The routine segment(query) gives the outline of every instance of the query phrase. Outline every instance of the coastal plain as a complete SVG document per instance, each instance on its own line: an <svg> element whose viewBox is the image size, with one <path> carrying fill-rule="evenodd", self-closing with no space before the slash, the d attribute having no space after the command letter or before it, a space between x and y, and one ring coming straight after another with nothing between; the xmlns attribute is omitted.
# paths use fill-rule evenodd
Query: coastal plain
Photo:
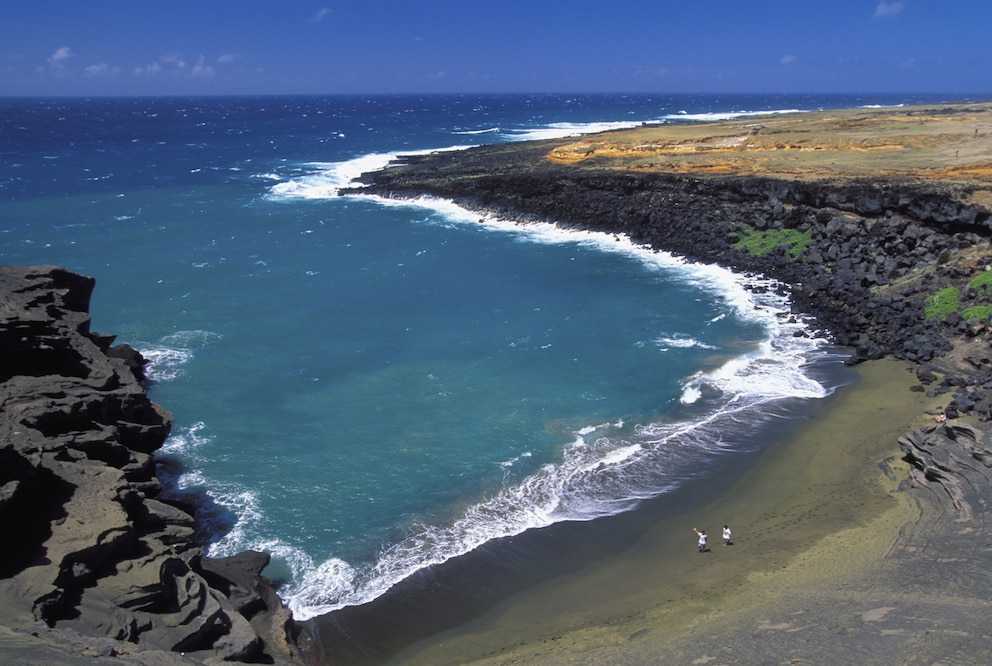
<svg viewBox="0 0 992 666"><path fill-rule="evenodd" d="M989 152L989 137L992 132L992 104L970 104L941 107L902 107L786 113L712 123L669 123L584 137L553 148L547 156L551 162L580 166L584 164L629 171L725 175L748 175L807 180L821 180L882 177L933 179L979 184L978 198L987 203L992 200L992 156Z"/></svg>
<svg viewBox="0 0 992 666"><path fill-rule="evenodd" d="M821 319L852 349L857 379L828 399L825 408L718 485L688 488L693 498L681 513L663 518L621 554L512 596L477 620L417 642L391 660L402 664L831 664L988 663L992 657L992 635L985 621L992 607L992 539L984 512L992 498L988 441L989 333L986 322L952 314L927 319L936 292L960 279L976 285L992 263L988 222L992 191L992 104L846 110L757 116L723 122L652 125L583 137L470 150L462 154L422 157L390 169L369 189L388 196L428 193L452 198L481 214L514 215L522 223L559 216L562 224L638 233L651 245L782 277L792 284L800 308L833 300ZM620 207L659 183L712 198L718 215L747 206L756 230L798 229L814 239L803 260L741 258L732 247L709 253L715 236L698 230L686 240L671 219L632 202L630 215L602 221L568 215L591 190L621 192L609 206ZM920 229L950 242L908 259ZM876 310L897 303L906 331L887 330ZM709 553L696 553L693 526L711 532ZM718 530L726 522L734 529L733 546L722 546ZM922 449L943 460L927 467L914 452ZM857 239L892 236L888 251L878 243ZM688 200L667 194L686 217ZM712 193L733 190L732 204ZM934 422L946 410L953 418L948 424ZM638 216L657 229L643 233ZM736 216L736 229L749 223L745 215ZM865 204L876 193L883 202Z"/></svg>

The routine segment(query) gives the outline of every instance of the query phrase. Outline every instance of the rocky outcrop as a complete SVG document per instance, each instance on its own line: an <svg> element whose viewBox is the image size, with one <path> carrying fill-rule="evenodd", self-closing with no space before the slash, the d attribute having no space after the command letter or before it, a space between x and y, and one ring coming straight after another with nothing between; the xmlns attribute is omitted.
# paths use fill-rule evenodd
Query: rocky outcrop
<svg viewBox="0 0 992 666"><path fill-rule="evenodd" d="M945 508L944 513L930 514L933 520L946 520L958 525L968 524L981 527L987 524L987 492L992 485L992 444L987 433L965 424L947 422L943 424L920 429L905 435L899 439L900 447L911 467L911 482L914 487L931 494L936 504Z"/></svg>
<svg viewBox="0 0 992 666"><path fill-rule="evenodd" d="M85 646L84 655L131 656L145 664L149 655L174 655L183 659L294 663L299 657L292 638L292 622L262 571L269 559L264 553L249 553L221 560L208 559L194 539L194 519L186 509L162 500L153 456L168 436L173 416L149 400L142 385L144 360L127 345L113 346L114 338L91 332L88 307L95 280L50 265L30 268L0 267L0 507L0 517L5 543L0 555L0 626L36 638L39 651L52 641ZM32 663L31 641L16 661Z"/></svg>

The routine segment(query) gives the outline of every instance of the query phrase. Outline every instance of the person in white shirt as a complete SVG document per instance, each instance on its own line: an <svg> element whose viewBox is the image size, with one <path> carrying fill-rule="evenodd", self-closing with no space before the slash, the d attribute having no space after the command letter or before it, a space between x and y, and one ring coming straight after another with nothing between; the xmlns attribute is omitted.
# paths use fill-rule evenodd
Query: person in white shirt
<svg viewBox="0 0 992 666"><path fill-rule="evenodd" d="M693 528L694 532L698 535L698 552L702 553L706 551L707 547L707 536L705 531L700 530Z"/></svg>

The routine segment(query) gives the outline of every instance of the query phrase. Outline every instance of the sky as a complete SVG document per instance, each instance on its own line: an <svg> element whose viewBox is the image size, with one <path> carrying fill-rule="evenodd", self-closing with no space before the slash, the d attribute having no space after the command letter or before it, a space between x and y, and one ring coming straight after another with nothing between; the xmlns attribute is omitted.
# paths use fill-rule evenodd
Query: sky
<svg viewBox="0 0 992 666"><path fill-rule="evenodd" d="M5 0L0 8L0 96L196 95L565 92L748 92L771 93L810 92L992 93L992 0L500 0Z"/></svg>

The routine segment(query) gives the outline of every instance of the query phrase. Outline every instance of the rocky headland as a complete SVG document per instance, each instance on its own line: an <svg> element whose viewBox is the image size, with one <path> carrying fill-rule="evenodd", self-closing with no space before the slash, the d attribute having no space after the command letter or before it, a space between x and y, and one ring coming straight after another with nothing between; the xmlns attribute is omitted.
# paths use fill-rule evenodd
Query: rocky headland
<svg viewBox="0 0 992 666"><path fill-rule="evenodd" d="M173 415L150 400L143 385L145 361L136 350L90 330L89 302L96 280L52 266L0 268L0 521L5 541L0 556L0 645L5 663L77 664L116 663L167 664L233 661L282 664L303 663L292 619L263 573L269 555L251 551L228 558L208 558L196 540L193 507L164 500L153 457L169 435Z"/></svg>

